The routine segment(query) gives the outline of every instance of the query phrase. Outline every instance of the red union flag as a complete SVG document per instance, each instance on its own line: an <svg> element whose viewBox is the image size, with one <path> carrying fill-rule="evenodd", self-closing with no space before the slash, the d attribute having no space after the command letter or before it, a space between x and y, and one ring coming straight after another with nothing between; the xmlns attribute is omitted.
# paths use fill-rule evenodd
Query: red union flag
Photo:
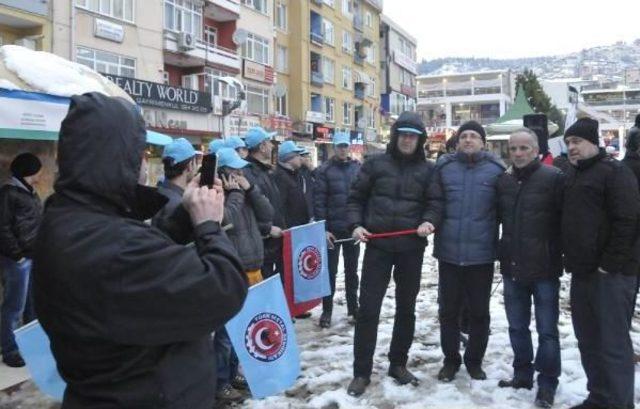
<svg viewBox="0 0 640 409"><path fill-rule="evenodd" d="M327 247L325 231L325 221L295 227L284 232L283 253L285 293L292 317L304 313L318 305L324 296L330 295L331 291L329 279Z"/></svg>

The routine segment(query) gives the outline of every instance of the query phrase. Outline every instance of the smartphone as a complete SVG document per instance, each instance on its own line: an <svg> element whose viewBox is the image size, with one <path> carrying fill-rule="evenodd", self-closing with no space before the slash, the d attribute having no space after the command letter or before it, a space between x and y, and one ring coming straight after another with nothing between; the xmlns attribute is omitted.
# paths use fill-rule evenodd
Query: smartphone
<svg viewBox="0 0 640 409"><path fill-rule="evenodd" d="M200 181L200 186L207 186L210 188L212 188L214 184L214 180L217 173L217 154L209 154L204 156L202 161Z"/></svg>

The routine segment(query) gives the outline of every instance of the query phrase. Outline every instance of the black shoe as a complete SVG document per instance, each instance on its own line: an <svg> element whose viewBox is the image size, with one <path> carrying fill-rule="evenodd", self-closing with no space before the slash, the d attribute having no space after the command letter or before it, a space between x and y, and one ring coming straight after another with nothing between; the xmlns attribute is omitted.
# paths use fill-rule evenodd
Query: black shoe
<svg viewBox="0 0 640 409"><path fill-rule="evenodd" d="M305 319L311 317L312 314L310 312L306 312L299 315L295 316L295 318L300 319Z"/></svg>
<svg viewBox="0 0 640 409"><path fill-rule="evenodd" d="M20 368L25 366L26 365L24 360L19 352L15 352L3 357L3 362L8 366L14 368Z"/></svg>
<svg viewBox="0 0 640 409"><path fill-rule="evenodd" d="M322 328L329 328L331 325L331 313L329 312L323 312L319 320L319 326Z"/></svg>
<svg viewBox="0 0 640 409"><path fill-rule="evenodd" d="M370 383L370 379L368 378L356 376L351 382L348 387L347 393L351 396L358 397L362 395L365 391L367 387Z"/></svg>
<svg viewBox="0 0 640 409"><path fill-rule="evenodd" d="M419 386L419 381L405 366L399 365L391 365L388 371L388 375L395 379L400 385L412 384L414 386Z"/></svg>
<svg viewBox="0 0 640 409"><path fill-rule="evenodd" d="M247 390L248 388L248 383L246 379L243 375L238 374L236 375L235 375L231 381L231 384L235 389L240 390Z"/></svg>
<svg viewBox="0 0 640 409"><path fill-rule="evenodd" d="M240 402L244 400L244 396L239 392L233 388L230 384L226 384L219 389L216 393L216 400L220 401L229 402Z"/></svg>
<svg viewBox="0 0 640 409"><path fill-rule="evenodd" d="M482 369L480 366L474 366L470 367L467 367L467 371L472 379L479 380L486 380L487 378L486 374Z"/></svg>
<svg viewBox="0 0 640 409"><path fill-rule="evenodd" d="M542 408L551 408L553 405L555 392L547 389L540 388L537 393L535 400L535 406Z"/></svg>
<svg viewBox="0 0 640 409"><path fill-rule="evenodd" d="M531 390L533 387L533 382L531 381L518 380L514 379L509 379L511 380L500 380L498 384L498 387L502 388L525 389Z"/></svg>
<svg viewBox="0 0 640 409"><path fill-rule="evenodd" d="M438 380L446 382L451 382L455 377L455 376L459 369L459 365L452 364L448 363L445 363L443 367L441 369L438 374Z"/></svg>

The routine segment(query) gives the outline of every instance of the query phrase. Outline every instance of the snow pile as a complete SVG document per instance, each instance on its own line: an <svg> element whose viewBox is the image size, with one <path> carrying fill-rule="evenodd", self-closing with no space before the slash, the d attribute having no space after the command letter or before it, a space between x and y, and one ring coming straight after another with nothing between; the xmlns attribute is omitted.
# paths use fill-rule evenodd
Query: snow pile
<svg viewBox="0 0 640 409"><path fill-rule="evenodd" d="M59 96L68 97L72 95L90 92L98 92L113 96L123 96L130 99L122 90L99 74L87 67L67 60L50 53L39 51L34 51L27 48L13 45L0 46L0 78L16 84L15 78L25 84L27 89ZM14 85L14 89L23 87Z"/></svg>
<svg viewBox="0 0 640 409"><path fill-rule="evenodd" d="M17 86L17 85L10 81L9 80L0 78L0 88L2 88L10 90L21 90L21 88Z"/></svg>

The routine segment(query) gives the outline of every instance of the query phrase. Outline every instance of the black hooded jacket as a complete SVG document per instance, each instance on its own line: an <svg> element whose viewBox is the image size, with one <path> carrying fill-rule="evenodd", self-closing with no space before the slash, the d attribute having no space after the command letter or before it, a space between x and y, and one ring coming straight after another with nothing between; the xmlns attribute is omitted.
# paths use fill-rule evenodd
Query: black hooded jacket
<svg viewBox="0 0 640 409"><path fill-rule="evenodd" d="M69 111L62 125L58 149L59 178L55 185L55 193L47 203L36 245L33 269L36 310L41 323L51 341L51 348L67 387L62 405L63 409L86 408L106 409L183 408L210 409L216 389L215 360L210 341L211 333L236 314L243 304L248 289L240 261L231 243L218 224L210 221L194 227L195 248L175 244L167 235L141 221L156 213L162 203L153 189L139 189L137 183L145 142L144 122L132 105L123 100L92 93L72 97Z"/></svg>
<svg viewBox="0 0 640 409"><path fill-rule="evenodd" d="M351 231L358 226L362 226L372 233L381 233L412 229L416 229L421 223L428 221L436 225L441 211L439 211L440 203L432 201L428 192L434 165L425 159L423 147L427 136L419 115L411 112L405 112L398 119L392 129L392 136L386 153L368 158L362 166L351 188L347 204L347 215ZM401 252L413 250L427 245L427 240L414 234L400 237L377 239L370 241L370 245L391 252ZM397 129L406 126L423 130L423 134L419 136L418 145L413 155L409 156L403 155L398 149L398 134Z"/></svg>

